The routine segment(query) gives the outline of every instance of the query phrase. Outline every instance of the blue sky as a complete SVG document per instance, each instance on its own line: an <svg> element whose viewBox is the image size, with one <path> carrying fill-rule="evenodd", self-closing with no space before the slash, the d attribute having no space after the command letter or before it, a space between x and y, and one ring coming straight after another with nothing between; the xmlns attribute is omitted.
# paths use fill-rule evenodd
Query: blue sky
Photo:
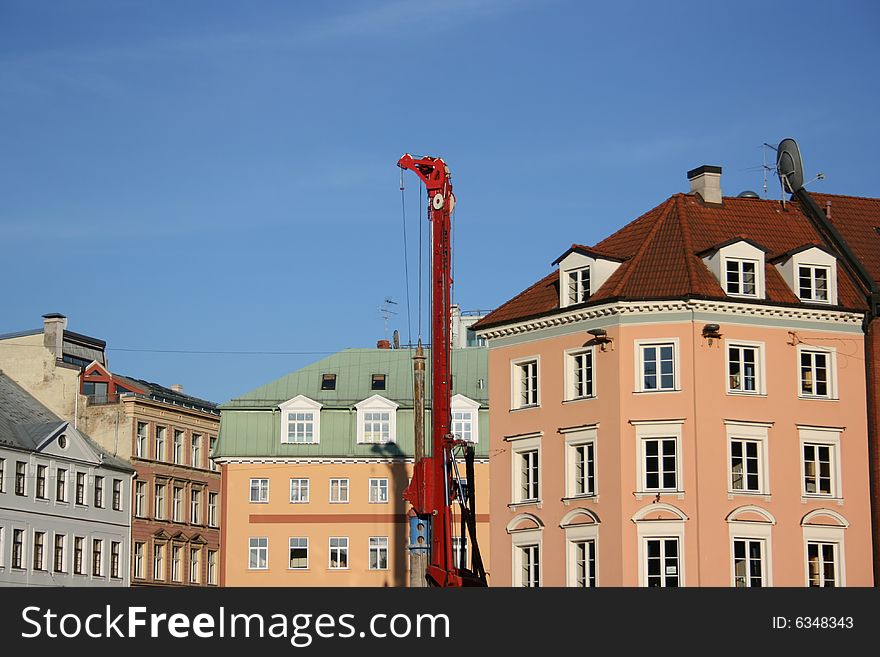
<svg viewBox="0 0 880 657"><path fill-rule="evenodd" d="M592 244L688 185L685 172L704 163L722 166L724 194L763 190L763 145L793 136L800 143L807 179L826 174L808 188L827 193L880 197L876 174L880 8L872 2L613 2L498 0L285 2L83 0L76 2L0 0L0 333L39 327L44 312L67 314L70 329L107 340L112 370L167 385L180 382L188 393L222 402L345 347L369 347L386 334L379 308L387 297L397 302L387 330L399 329L404 339L418 332L418 240L429 228L419 213L421 189L414 174L405 176L405 223L396 161L404 152L444 157L451 169L456 193L454 299L465 309L493 309L550 271L550 263L573 242ZM427 337L427 288L422 296L422 333ZM770 175L767 196L780 198L778 182ZM282 354L161 352L298 352Z"/></svg>

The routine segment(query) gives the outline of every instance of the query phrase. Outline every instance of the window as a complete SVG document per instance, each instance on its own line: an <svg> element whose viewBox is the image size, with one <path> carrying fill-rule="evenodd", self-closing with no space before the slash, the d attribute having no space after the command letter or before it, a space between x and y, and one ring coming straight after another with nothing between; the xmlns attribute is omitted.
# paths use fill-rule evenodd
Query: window
<svg viewBox="0 0 880 657"><path fill-rule="evenodd" d="M112 506L113 510L122 511L122 480L118 479L113 479L112 500Z"/></svg>
<svg viewBox="0 0 880 657"><path fill-rule="evenodd" d="M369 503L388 503L388 478L369 478Z"/></svg>
<svg viewBox="0 0 880 657"><path fill-rule="evenodd" d="M590 294L590 267L586 267L579 269L571 270L567 272L567 285L568 305L572 305L585 302L588 298Z"/></svg>
<svg viewBox="0 0 880 657"><path fill-rule="evenodd" d="M330 503L349 503L349 479L345 478L332 478L330 481Z"/></svg>
<svg viewBox="0 0 880 657"><path fill-rule="evenodd" d="M288 412L287 417L287 434L286 439L282 442L291 443L311 443L315 442L314 422L314 412Z"/></svg>
<svg viewBox="0 0 880 657"><path fill-rule="evenodd" d="M104 477L100 476L94 476L94 506L98 508L103 508L104 506L103 489Z"/></svg>
<svg viewBox="0 0 880 657"><path fill-rule="evenodd" d="M250 503L268 503L269 485L269 479L250 479Z"/></svg>
<svg viewBox="0 0 880 657"><path fill-rule="evenodd" d="M56 500L60 502L67 502L67 470L58 468L56 471Z"/></svg>
<svg viewBox="0 0 880 657"><path fill-rule="evenodd" d="M803 301L810 301L818 303L830 303L829 292L830 268L822 266L800 265L798 268L798 296Z"/></svg>
<svg viewBox="0 0 880 657"><path fill-rule="evenodd" d="M643 472L643 490L649 491L654 490L677 490L677 451L676 440L673 436L668 438L654 438L642 440Z"/></svg>
<svg viewBox="0 0 880 657"><path fill-rule="evenodd" d="M573 400L593 397L595 395L594 388L594 353L593 349L565 352L566 366L565 374L566 378L566 400Z"/></svg>
<svg viewBox="0 0 880 657"><path fill-rule="evenodd" d="M369 570L387 570L388 566L388 537L369 537Z"/></svg>
<svg viewBox="0 0 880 657"><path fill-rule="evenodd" d="M731 475L730 486L731 491L739 491L761 493L761 445L760 441L734 438L730 442L731 466L730 471Z"/></svg>
<svg viewBox="0 0 880 657"><path fill-rule="evenodd" d="M263 570L268 568L268 537L249 538L249 555L248 568L252 570Z"/></svg>
<svg viewBox="0 0 880 657"><path fill-rule="evenodd" d="M536 359L517 362L513 363L512 379L513 387L513 393L512 408L524 408L538 405L539 401L538 388L538 362Z"/></svg>
<svg viewBox="0 0 880 657"><path fill-rule="evenodd" d="M76 477L76 505L84 505L85 503L86 474L81 472L77 472Z"/></svg>
<svg viewBox="0 0 880 657"><path fill-rule="evenodd" d="M758 539L737 538L733 539L733 553L734 587L765 587L764 562L765 545L763 540Z"/></svg>
<svg viewBox="0 0 880 657"><path fill-rule="evenodd" d="M15 494L19 496L26 496L26 482L27 462L16 461L15 488Z"/></svg>
<svg viewBox="0 0 880 657"><path fill-rule="evenodd" d="M160 461L165 460L165 448L166 428L160 426L156 428L155 455L155 460Z"/></svg>
<svg viewBox="0 0 880 657"><path fill-rule="evenodd" d="M569 497L595 495L595 446L593 441L568 445L571 462L571 476Z"/></svg>
<svg viewBox="0 0 880 657"><path fill-rule="evenodd" d="M305 478L290 478L290 503L309 503L309 479Z"/></svg>
<svg viewBox="0 0 880 657"><path fill-rule="evenodd" d="M135 483L135 517L145 517L146 511L145 501L146 491L146 482L140 481Z"/></svg>
<svg viewBox="0 0 880 657"><path fill-rule="evenodd" d="M172 491L172 520L176 522L182 522L183 518L182 513L182 508L183 488L175 486Z"/></svg>
<svg viewBox="0 0 880 657"><path fill-rule="evenodd" d="M217 437L211 436L209 439L209 466L212 471L217 471L219 466L214 462L213 457L216 451Z"/></svg>
<svg viewBox="0 0 880 657"><path fill-rule="evenodd" d="M540 435L530 435L507 438L511 443L511 504L540 502L541 487L540 482Z"/></svg>
<svg viewBox="0 0 880 657"><path fill-rule="evenodd" d="M825 542L815 542L809 541L807 545L808 587L834 587L839 586L838 561L838 544Z"/></svg>
<svg viewBox="0 0 880 657"><path fill-rule="evenodd" d="M156 519L165 519L166 512L165 507L165 493L166 485L158 482L155 486L155 496L154 515Z"/></svg>
<svg viewBox="0 0 880 657"><path fill-rule="evenodd" d="M638 374L638 391L643 392L670 391L676 390L676 349L674 341L669 343L639 343Z"/></svg>
<svg viewBox="0 0 880 657"><path fill-rule="evenodd" d="M183 450L184 432L180 430L174 430L173 445L173 462L176 464L183 464Z"/></svg>
<svg viewBox="0 0 880 657"><path fill-rule="evenodd" d="M201 435L197 434L193 434L191 440L191 466L195 468L199 468L203 467L201 456Z"/></svg>
<svg viewBox="0 0 880 657"><path fill-rule="evenodd" d="M24 547L23 543L24 539L24 530L20 529L13 529L12 556L11 562L12 568L21 569L23 568L23 553Z"/></svg>
<svg viewBox="0 0 880 657"><path fill-rule="evenodd" d="M761 346L757 345L729 344L728 349L728 375L727 388L728 392L755 394L764 394L764 387L762 378L763 364L763 356Z"/></svg>
<svg viewBox="0 0 880 657"><path fill-rule="evenodd" d="M826 495L832 495L832 445L805 443L803 447L804 477L804 490L805 494Z"/></svg>
<svg viewBox="0 0 880 657"><path fill-rule="evenodd" d="M179 582L181 581L181 547L173 544L171 551L171 577L172 581Z"/></svg>
<svg viewBox="0 0 880 657"><path fill-rule="evenodd" d="M330 569L348 569L348 559L349 541L348 537L330 537L329 542L329 565Z"/></svg>
<svg viewBox="0 0 880 657"><path fill-rule="evenodd" d="M85 574L84 565L84 545L85 539L82 537L75 537L74 539L73 570L74 574Z"/></svg>
<svg viewBox="0 0 880 657"><path fill-rule="evenodd" d="M54 539L54 551L53 568L54 572L61 573L65 572L65 548L66 536L62 534L55 534Z"/></svg>
<svg viewBox="0 0 880 657"><path fill-rule="evenodd" d="M144 543L140 542L136 542L134 545L133 574L135 578L143 579L144 575Z"/></svg>
<svg viewBox="0 0 880 657"><path fill-rule="evenodd" d="M835 352L831 350L805 349L798 347L800 366L800 378L799 395L803 397L824 398L836 398L836 384L834 375L835 369Z"/></svg>
<svg viewBox="0 0 880 657"><path fill-rule="evenodd" d="M321 390L336 390L336 374L332 373L322 373Z"/></svg>
<svg viewBox="0 0 880 657"><path fill-rule="evenodd" d="M536 544L524 545L516 547L519 553L519 566L520 576L518 585L524 587L540 587L540 546Z"/></svg>
<svg viewBox="0 0 880 657"><path fill-rule="evenodd" d="M756 297L757 293L756 277L757 273L757 262L752 260L730 259L726 259L726 292L731 295Z"/></svg>
<svg viewBox="0 0 880 657"><path fill-rule="evenodd" d="M6 460L0 457L0 493L5 493L5 466Z"/></svg>
<svg viewBox="0 0 880 657"><path fill-rule="evenodd" d="M110 564L110 577L117 579L121 577L120 572L120 553L121 545L119 542L111 541Z"/></svg>
<svg viewBox="0 0 880 657"><path fill-rule="evenodd" d="M47 466L43 465L36 465L36 491L35 495L37 499L47 499L46 490L46 474Z"/></svg>
<svg viewBox="0 0 880 657"><path fill-rule="evenodd" d="M190 583L197 584L200 580L200 549L191 547L189 550L190 557L189 562L189 571L190 577L189 579Z"/></svg>
<svg viewBox="0 0 880 657"><path fill-rule="evenodd" d="M215 585L218 583L217 576L217 552L213 550L208 550L207 555L208 555L207 562L207 583L211 585Z"/></svg>
<svg viewBox="0 0 880 657"><path fill-rule="evenodd" d="M386 374L371 374L371 390L386 390Z"/></svg>
<svg viewBox="0 0 880 657"><path fill-rule="evenodd" d="M44 532L38 532L34 531L33 550L33 570L38 571L45 570L44 552L45 534Z"/></svg>
<svg viewBox="0 0 880 657"><path fill-rule="evenodd" d="M164 564L165 548L165 544L155 544L153 552L153 560L154 566L153 579L161 581L165 579L165 568Z"/></svg>
<svg viewBox="0 0 880 657"><path fill-rule="evenodd" d="M574 554L574 586L579 587L596 587L596 544L594 539L575 541L572 547Z"/></svg>
<svg viewBox="0 0 880 657"><path fill-rule="evenodd" d="M456 567L469 567L469 552L467 536L455 536L452 538L453 558L453 562Z"/></svg>
<svg viewBox="0 0 880 657"><path fill-rule="evenodd" d="M218 527L218 522L217 506L218 502L218 493L214 492L208 492L208 525L211 527Z"/></svg>
<svg viewBox="0 0 880 657"><path fill-rule="evenodd" d="M191 524L202 524L201 509L201 490L194 488L191 491L191 499L190 520Z"/></svg>
<svg viewBox="0 0 880 657"><path fill-rule="evenodd" d="M647 587L678 587L680 583L679 550L679 539L675 537L658 537L645 539L645 581Z"/></svg>
<svg viewBox="0 0 880 657"><path fill-rule="evenodd" d="M103 577L103 539L93 539L92 554L92 575L96 577Z"/></svg>
<svg viewBox="0 0 880 657"><path fill-rule="evenodd" d="M473 411L452 411L452 432L456 439L471 442L473 441Z"/></svg>
<svg viewBox="0 0 880 657"><path fill-rule="evenodd" d="M308 538L304 537L291 537L289 540L289 569L308 569Z"/></svg>
<svg viewBox="0 0 880 657"><path fill-rule="evenodd" d="M378 444L394 443L396 439L396 411L398 404L379 395L373 396L357 404L357 443Z"/></svg>
<svg viewBox="0 0 880 657"><path fill-rule="evenodd" d="M137 423L136 438L136 456L143 458L148 458L148 427L147 423L139 422Z"/></svg>

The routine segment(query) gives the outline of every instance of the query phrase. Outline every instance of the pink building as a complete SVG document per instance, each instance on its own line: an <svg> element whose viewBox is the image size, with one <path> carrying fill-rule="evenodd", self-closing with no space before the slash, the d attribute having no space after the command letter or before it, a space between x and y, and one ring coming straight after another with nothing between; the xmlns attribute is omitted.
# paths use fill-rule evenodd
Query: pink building
<svg viewBox="0 0 880 657"><path fill-rule="evenodd" d="M857 287L795 203L721 196L719 167L704 167L688 172L692 193L675 195L593 247L573 245L554 262L556 270L479 321L474 328L489 344L491 581L492 586L869 586L873 584L863 319L867 308Z"/></svg>

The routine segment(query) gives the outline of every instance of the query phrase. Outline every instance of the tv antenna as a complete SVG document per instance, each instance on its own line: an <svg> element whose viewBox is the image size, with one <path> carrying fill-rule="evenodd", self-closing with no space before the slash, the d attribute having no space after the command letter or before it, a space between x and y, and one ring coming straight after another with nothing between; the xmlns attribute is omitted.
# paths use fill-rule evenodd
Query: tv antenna
<svg viewBox="0 0 880 657"><path fill-rule="evenodd" d="M383 320L384 330L384 336L387 340L388 334L388 322L389 318L398 314L396 311L392 310L391 306L396 306L397 302L393 301L390 297L384 299L382 304L378 309Z"/></svg>
<svg viewBox="0 0 880 657"><path fill-rule="evenodd" d="M785 202L784 193L794 194L800 189L817 180L825 180L825 174L820 172L810 181L804 182L803 163L798 144L794 139L785 138L775 147L765 142L763 146L764 158L763 168L764 176L763 186L765 198L767 194L767 172L773 170L780 180L783 206ZM776 167L771 167L766 164L766 148L772 149L776 154Z"/></svg>

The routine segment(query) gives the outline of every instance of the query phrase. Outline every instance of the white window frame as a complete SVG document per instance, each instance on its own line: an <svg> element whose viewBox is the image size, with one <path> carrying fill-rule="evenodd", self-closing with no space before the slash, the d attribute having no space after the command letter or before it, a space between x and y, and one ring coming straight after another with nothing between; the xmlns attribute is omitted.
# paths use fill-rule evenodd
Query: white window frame
<svg viewBox="0 0 880 657"><path fill-rule="evenodd" d="M808 547L810 543L831 544L835 546L836 567L835 572L836 578L835 587L846 587L845 552L845 536L846 526L821 526L805 524L801 527L803 531L804 585L810 587L809 556ZM837 515L822 509L812 513L828 513L832 515Z"/></svg>
<svg viewBox="0 0 880 657"><path fill-rule="evenodd" d="M660 393L677 392L681 390L680 383L679 340L676 336L671 338L641 339L635 341L635 392L642 393ZM647 388L645 384L645 376L644 372L645 362L645 349L652 347L658 348L672 346L673 384L671 388L660 388L661 376L659 369L656 373L658 388ZM662 361L658 360L658 365Z"/></svg>
<svg viewBox="0 0 880 657"><path fill-rule="evenodd" d="M183 486L172 486L172 522L183 522L182 504L184 488Z"/></svg>
<svg viewBox="0 0 880 657"><path fill-rule="evenodd" d="M809 303L832 305L832 268L826 265L802 262L797 262L794 268L796 287L796 294L801 301ZM817 299L815 296L818 290L816 273L820 270L824 271L826 276L826 299ZM809 292L810 296L802 296L801 279L801 269L809 269L810 288Z"/></svg>
<svg viewBox="0 0 880 657"><path fill-rule="evenodd" d="M165 560L167 543L157 543L153 545L153 579L156 581L164 581L167 573L167 569L165 565Z"/></svg>
<svg viewBox="0 0 880 657"><path fill-rule="evenodd" d="M208 491L208 527L217 527L219 526L217 521L219 508L218 504L219 498L219 492Z"/></svg>
<svg viewBox="0 0 880 657"><path fill-rule="evenodd" d="M753 258L735 257L726 257L722 259L722 286L725 292L728 296L745 298L758 298L762 287L759 280L762 274L763 262ZM742 292L744 280L744 265L748 263L754 265L754 292L750 293ZM735 292L730 290L728 278L728 265L736 262L738 279L737 283L739 290Z"/></svg>
<svg viewBox="0 0 880 657"><path fill-rule="evenodd" d="M456 394L450 399L452 427L454 435L473 444L479 443L479 413L480 403L461 394ZM467 421L470 423L470 438L460 437L455 431L456 423ZM462 418L456 419L455 414L470 414L469 421Z"/></svg>
<svg viewBox="0 0 880 657"><path fill-rule="evenodd" d="M541 451L542 434L538 433L505 438L511 445L511 505L526 504L537 504L541 502L543 486L542 465L543 461ZM521 468L523 455L529 452L537 452L538 485L537 498L522 498Z"/></svg>
<svg viewBox="0 0 880 657"><path fill-rule="evenodd" d="M510 372L511 390L511 410L526 409L540 407L541 403L541 360L539 354L527 357L511 360ZM529 403L523 403L523 380L524 368L534 366L534 388L529 395ZM533 378L527 375L528 380Z"/></svg>
<svg viewBox="0 0 880 657"><path fill-rule="evenodd" d="M796 425L799 432L799 449L801 492L802 500L815 499L843 499L842 467L841 460L841 440L842 428ZM830 493L806 492L806 467L804 449L806 445L824 446L829 448L830 466Z"/></svg>
<svg viewBox="0 0 880 657"><path fill-rule="evenodd" d="M133 577L137 579L144 579L144 566L145 552L144 554L145 543L137 541L133 545L133 562L132 566L133 572ZM137 551L140 546L140 552Z"/></svg>
<svg viewBox="0 0 880 657"><path fill-rule="evenodd" d="M154 495L154 518L160 520L166 519L166 510L167 503L166 498L167 482L155 482L153 491Z"/></svg>
<svg viewBox="0 0 880 657"><path fill-rule="evenodd" d="M330 536L328 542L328 568L331 570L349 570L351 566L350 559L350 544L349 537L345 536ZM345 555L345 566L333 566L333 560L334 553L338 555ZM336 546L333 546L334 539L340 543ZM341 559L338 561L341 563Z"/></svg>
<svg viewBox="0 0 880 657"><path fill-rule="evenodd" d="M47 540L48 532L34 529L31 536L32 540L32 552L30 562L31 569L43 572L48 572L47 567ZM37 538L38 534L41 538L40 549L40 558L38 567L34 567L34 563L36 562L35 555L37 547Z"/></svg>
<svg viewBox="0 0 880 657"><path fill-rule="evenodd" d="M538 553L538 561L537 565L538 575L538 587L544 586L545 576L544 578L543 559L544 554L543 545L542 529L529 529L510 531L512 551L512 587L524 587L523 574L523 550L532 547L537 547Z"/></svg>
<svg viewBox="0 0 880 657"><path fill-rule="evenodd" d="M453 536L452 539L453 561L454 567L459 567L461 560L461 555L463 549L464 551L464 556L465 564L470 564L470 557L468 536L464 535L465 536Z"/></svg>
<svg viewBox="0 0 880 657"><path fill-rule="evenodd" d="M309 570L309 541L308 537L303 537L289 537L288 546L288 570ZM294 548L293 541L304 541L306 545L297 545L295 549L302 549L304 546L305 552L305 566L292 566L290 552Z"/></svg>
<svg viewBox="0 0 880 657"><path fill-rule="evenodd" d="M135 517L141 518L146 517L146 496L147 482L143 481L135 481Z"/></svg>
<svg viewBox="0 0 880 657"><path fill-rule="evenodd" d="M727 490L729 496L770 496L769 437L769 430L774 423L765 423L725 420L727 448ZM733 473L732 469L733 457L732 442L736 440L758 442L758 469L759 489L756 491L744 489L734 489L733 484Z"/></svg>
<svg viewBox="0 0 880 657"><path fill-rule="evenodd" d="M166 462L167 450L166 440L167 436L167 427L157 425L155 428L154 460L161 462Z"/></svg>
<svg viewBox="0 0 880 657"><path fill-rule="evenodd" d="M249 479L249 503L254 504L269 504L269 478L264 478L258 477ZM257 484L257 499L254 499L254 482L261 482Z"/></svg>
<svg viewBox="0 0 880 657"><path fill-rule="evenodd" d="M684 419L676 420L640 421L631 421L635 428L637 463L636 497L640 500L642 496L659 494L673 494L680 495L684 494L682 439ZM660 480L661 488L647 488L646 456L645 443L650 440L661 440L663 439L674 439L675 443L676 465L676 488L665 488ZM661 460L663 456L657 455Z"/></svg>
<svg viewBox="0 0 880 657"><path fill-rule="evenodd" d="M633 518L637 526L638 550L638 577L639 587L647 587L647 573L648 567L646 546L648 540L667 538L673 538L678 539L678 588L686 587L685 538L685 523L687 519L676 507L663 503L657 503L644 508L637 512ZM645 519L645 514L661 509L679 517L674 519L656 520Z"/></svg>
<svg viewBox="0 0 880 657"><path fill-rule="evenodd" d="M206 575L207 579L207 584L212 585L217 585L217 550L207 550L207 571Z"/></svg>
<svg viewBox="0 0 880 657"><path fill-rule="evenodd" d="M387 536L372 536L368 538L368 569L375 571L389 570L390 555L389 546L389 541ZM384 553L385 567L380 567L382 554ZM374 561L373 557L375 552L376 558L376 566L372 565Z"/></svg>
<svg viewBox="0 0 880 657"><path fill-rule="evenodd" d="M173 429L172 448L172 460L174 464L184 464L183 455L185 431L178 429Z"/></svg>
<svg viewBox="0 0 880 657"><path fill-rule="evenodd" d="M349 503L350 495L350 480L346 477L335 477L330 479L329 502L332 504L345 504ZM333 497L334 482L337 482L337 489L340 499L334 500ZM344 490L344 500L342 493Z"/></svg>
<svg viewBox="0 0 880 657"><path fill-rule="evenodd" d="M202 468L202 435L200 434L192 433L190 443L190 466L194 468Z"/></svg>
<svg viewBox="0 0 880 657"><path fill-rule="evenodd" d="M390 490L389 479L386 477L376 477L372 478L369 478L368 489L368 500L370 504L388 504L390 497ZM382 499L382 493L384 489L384 499Z"/></svg>
<svg viewBox="0 0 880 657"><path fill-rule="evenodd" d="M172 544L170 558L171 566L171 582L183 582L182 573L182 567L181 552L184 546L182 545L176 545Z"/></svg>
<svg viewBox="0 0 880 657"><path fill-rule="evenodd" d="M201 560L201 550L198 546L188 545L189 559L189 583L193 584L197 584L200 582ZM193 560L193 556L195 556L195 560Z"/></svg>
<svg viewBox="0 0 880 657"><path fill-rule="evenodd" d="M310 493L310 478L296 477L289 478L290 504L305 504L309 503ZM296 490L296 496L294 493Z"/></svg>
<svg viewBox="0 0 880 657"><path fill-rule="evenodd" d="M594 558L593 563L595 586L599 587L599 524L595 522L575 525L569 525L564 520L561 526L565 531L566 551L566 587L579 587L577 567L578 545L589 542L593 542L594 552ZM573 513L566 516L571 517ZM588 582L587 587L591 587Z"/></svg>
<svg viewBox="0 0 880 657"><path fill-rule="evenodd" d="M597 360L595 347L578 347L580 348L569 349L564 352L564 382L565 390L563 402L577 401L587 399L593 399L597 397L597 383L596 370ZM589 394L577 395L576 384L577 358L580 356L589 356L590 365L589 369L590 373L589 386L590 390Z"/></svg>
<svg viewBox="0 0 880 657"><path fill-rule="evenodd" d="M758 396L766 395L766 386L765 343L761 342L741 340L725 340L725 388L728 395ZM731 363L730 354L730 349L739 349L740 381L742 386L745 380L742 353L742 349L753 349L755 353L755 390L740 389L732 387L730 368Z"/></svg>
<svg viewBox="0 0 880 657"><path fill-rule="evenodd" d="M202 524L202 515L201 511L202 505L202 489L199 487L192 487L190 491L190 523L200 525Z"/></svg>
<svg viewBox="0 0 880 657"><path fill-rule="evenodd" d="M836 349L832 347L821 347L798 345L796 350L797 358L796 383L798 397L802 399L838 401L837 378L837 358ZM802 357L803 353L820 354L826 355L827 387L827 395L822 395L804 393L802 383ZM815 372L815 357L811 364L811 372ZM813 375L813 389L816 389L816 379Z"/></svg>
<svg viewBox="0 0 880 657"><path fill-rule="evenodd" d="M149 436L149 423L143 422L136 422L136 432L135 455L140 458L149 458L149 449L150 445ZM139 432L142 427L144 431L144 433Z"/></svg>
<svg viewBox="0 0 880 657"><path fill-rule="evenodd" d="M559 429L564 436L565 452L565 499L598 498L598 469L597 465L598 449L598 424L569 429ZM586 471L584 475L585 492L577 493L577 473L576 462L577 448L591 446L593 460L592 475L592 490L588 490Z"/></svg>
<svg viewBox="0 0 880 657"><path fill-rule="evenodd" d="M298 395L293 398L279 405L281 415L280 440L282 444L299 445L320 444L320 425L322 404L303 395ZM291 422L298 426L291 440L290 428ZM299 425L303 425L302 440L298 439L299 435ZM311 435L309 438L307 428L311 424ZM290 418L299 414L304 416L301 418Z"/></svg>
<svg viewBox="0 0 880 657"><path fill-rule="evenodd" d="M564 308L587 302L591 295L591 282L592 274L590 265L586 265L565 270L563 276L565 287L562 293L565 298ZM575 300L571 299L574 291Z"/></svg>
<svg viewBox="0 0 880 657"><path fill-rule="evenodd" d="M262 535L262 537L249 537L248 542L248 570L255 571L268 570L268 560L269 538ZM250 565L253 563L257 564L254 566Z"/></svg>
<svg viewBox="0 0 880 657"><path fill-rule="evenodd" d="M385 444L396 443L396 424L398 404L378 394L370 397L362 401L355 405L357 412L357 444ZM367 440L365 428L366 413L384 413L388 412L388 440ZM377 420L381 423L385 420Z"/></svg>

